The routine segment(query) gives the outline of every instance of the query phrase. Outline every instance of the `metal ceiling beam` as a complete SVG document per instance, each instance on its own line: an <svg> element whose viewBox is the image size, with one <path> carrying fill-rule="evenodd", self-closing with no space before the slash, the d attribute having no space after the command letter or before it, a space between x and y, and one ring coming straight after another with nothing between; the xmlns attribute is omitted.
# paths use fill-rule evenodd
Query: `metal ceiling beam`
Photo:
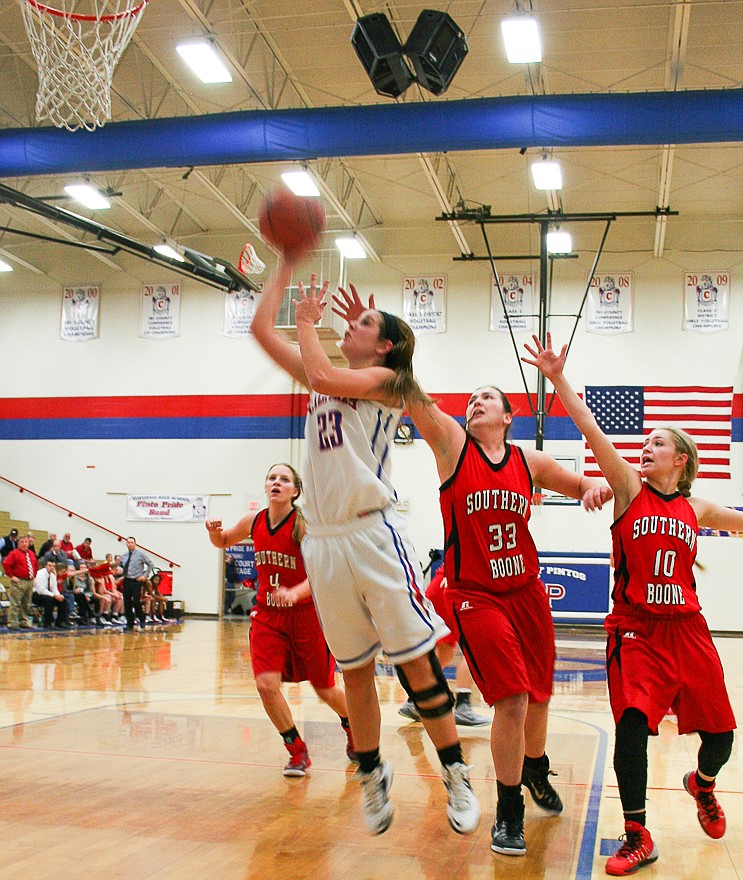
<svg viewBox="0 0 743 880"><path fill-rule="evenodd" d="M241 59L226 45L224 39L217 41L209 16L202 11L197 0L178 0L181 6L216 43L229 61L242 81L262 108L275 110L285 97L287 85L291 86L300 104L310 109L313 105L301 83L293 74L289 63L271 36L269 29L261 18L243 2L241 6L247 18L256 31ZM370 200L343 158L335 157L327 160L318 171L320 189L335 211L360 241L373 261L380 262L380 258L364 233L354 215L360 216L364 210L368 210L375 224L379 222L378 216L371 206ZM256 50L256 46L263 47L271 64L271 69L264 64L266 98L251 82L245 74L245 67L248 60ZM330 185L333 167L341 180L342 190ZM358 211L348 210L353 201L360 205ZM210 10L214 10L217 6L211 3ZM252 221L251 227L259 234ZM283 101L291 106L292 102Z"/></svg>
<svg viewBox="0 0 743 880"><path fill-rule="evenodd" d="M669 36L670 48L670 58L666 67L665 88L669 91L676 91L680 88L685 63L691 8L691 0L676 0L674 12L672 31ZM662 149L657 206L665 209L670 203L670 197L675 146L667 143ZM653 253L656 258L663 256L667 220L666 216L659 216L656 221Z"/></svg>

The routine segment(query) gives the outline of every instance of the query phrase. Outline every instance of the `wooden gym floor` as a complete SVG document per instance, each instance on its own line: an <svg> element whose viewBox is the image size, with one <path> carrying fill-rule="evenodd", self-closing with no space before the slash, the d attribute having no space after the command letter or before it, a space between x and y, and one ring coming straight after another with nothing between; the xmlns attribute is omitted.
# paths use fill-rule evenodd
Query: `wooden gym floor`
<svg viewBox="0 0 743 880"><path fill-rule="evenodd" d="M437 758L419 723L408 722L396 712L405 697L390 669L380 665L378 687L383 707L383 753L396 767L392 795L397 814L388 833L369 837L361 823L359 786L344 755L344 736L333 714L305 684L285 688L298 725L308 742L313 764L306 779L285 779L280 772L288 755L261 708L252 677L245 621L188 620L184 624L144 633L10 634L0 636L0 875L3 880L83 877L87 880L254 880L278 877L288 880L437 880L495 878L587 878L604 876L603 864L623 826L611 760L614 740L605 684L602 634L558 632L558 660L548 748L565 811L560 818L542 815L527 798L527 856L519 859L492 854L489 848L495 789L487 728L459 728L483 813L481 827L470 837L458 837L448 826ZM738 741L719 782L719 798L728 816L728 832L722 841L709 840L698 826L694 803L682 788L682 775L695 764L698 739L677 736L673 720L665 720L659 737L650 741L648 823L661 853L658 863L641 871L642 878L743 878L743 762ZM717 639L737 717L743 718L743 639Z"/></svg>

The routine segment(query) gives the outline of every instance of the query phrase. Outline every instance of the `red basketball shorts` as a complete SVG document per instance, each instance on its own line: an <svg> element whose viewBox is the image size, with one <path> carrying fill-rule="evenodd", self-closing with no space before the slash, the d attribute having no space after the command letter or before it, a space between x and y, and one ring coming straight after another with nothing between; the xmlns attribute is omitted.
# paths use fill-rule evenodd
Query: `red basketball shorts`
<svg viewBox="0 0 743 880"><path fill-rule="evenodd" d="M426 590L426 596L430 601L436 612L443 620L451 632L439 639L439 643L455 645L459 642L459 634L457 624L454 618L452 604L448 589L444 584L445 578L442 565L430 582Z"/></svg>
<svg viewBox="0 0 743 880"><path fill-rule="evenodd" d="M327 689L335 686L335 660L330 652L322 632L314 605L310 602L287 608L272 608L262 605L256 606L251 613L250 647L254 676L270 672L280 672L284 681L297 682L307 680L317 689Z"/></svg>
<svg viewBox="0 0 743 880"><path fill-rule="evenodd" d="M544 703L551 697L555 657L554 630L549 603L544 586L540 580L531 585L508 593L489 593L474 584L458 583L456 590L450 586L447 591L460 635L460 645L479 689L489 705L511 696L526 692L531 702Z"/></svg>
<svg viewBox="0 0 743 880"><path fill-rule="evenodd" d="M702 613L670 616L612 613L606 619L604 624L608 634L607 649L607 666L610 701L615 722L619 721L626 709L635 708L647 715L650 732L657 736L659 724L670 706L678 717L678 733L684 734L700 730L712 733L726 732L737 727L725 685L722 665Z"/></svg>

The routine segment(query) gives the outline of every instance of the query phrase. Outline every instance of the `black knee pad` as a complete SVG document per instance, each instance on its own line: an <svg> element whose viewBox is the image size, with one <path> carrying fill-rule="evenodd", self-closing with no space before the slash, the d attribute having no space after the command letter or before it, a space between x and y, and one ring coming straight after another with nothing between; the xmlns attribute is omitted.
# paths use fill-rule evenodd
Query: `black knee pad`
<svg viewBox="0 0 743 880"><path fill-rule="evenodd" d="M734 735L733 730L722 733L711 733L699 730L701 741L698 757L699 769L703 775L712 778L716 777L722 767L729 760L732 750Z"/></svg>
<svg viewBox="0 0 743 880"><path fill-rule="evenodd" d="M455 704L455 699L445 679L442 669L434 650L427 655L437 682L431 687L423 691L417 692L413 690L401 666L395 666L400 683L410 699L415 705L422 718L434 718L441 717L449 713ZM448 699L442 704L432 708L421 707L420 703L429 700L439 695L445 695Z"/></svg>

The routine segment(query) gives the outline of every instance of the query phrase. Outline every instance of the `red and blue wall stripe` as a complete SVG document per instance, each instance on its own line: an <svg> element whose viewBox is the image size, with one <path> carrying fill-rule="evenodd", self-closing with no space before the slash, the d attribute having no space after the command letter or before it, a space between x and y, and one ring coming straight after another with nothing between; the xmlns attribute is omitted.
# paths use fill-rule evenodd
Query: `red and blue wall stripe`
<svg viewBox="0 0 743 880"><path fill-rule="evenodd" d="M18 398L0 398L0 440L133 439L291 439L303 437L307 394L276 394L272 395L207 395ZM557 397L544 425L547 440L579 440L580 435ZM514 410L513 437L518 440L534 439L535 423L526 393L508 395ZM433 395L440 407L462 421L469 393ZM732 428L732 442L743 442L743 394L734 394Z"/></svg>

